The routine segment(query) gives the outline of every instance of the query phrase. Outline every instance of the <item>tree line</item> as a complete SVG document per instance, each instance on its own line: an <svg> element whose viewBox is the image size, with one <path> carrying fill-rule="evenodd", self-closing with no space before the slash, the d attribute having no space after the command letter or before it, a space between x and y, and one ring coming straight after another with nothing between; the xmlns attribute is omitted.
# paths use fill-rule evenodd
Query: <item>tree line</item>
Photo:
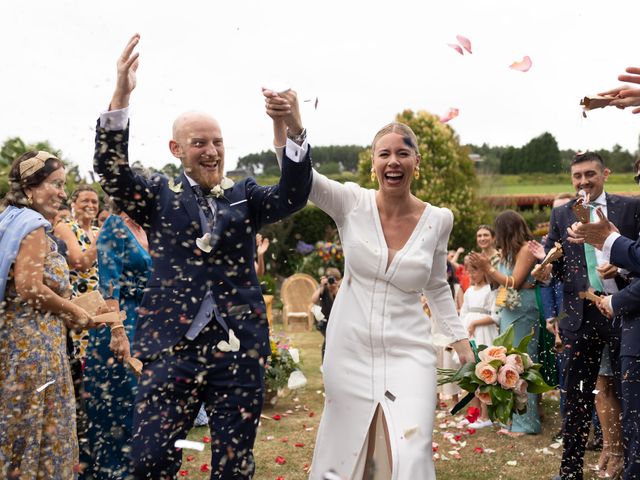
<svg viewBox="0 0 640 480"><path fill-rule="evenodd" d="M548 131L530 140L530 141L522 147L506 146L491 146L485 143L479 146L470 144L467 145L471 152L478 154L481 160L478 164L478 169L481 173L502 174L545 173L556 173L568 171L571 160L576 154L577 150L560 150L554 136ZM621 173L634 171L634 162L638 155L638 151L632 153L617 144L610 149L599 149L595 151L601 155L607 166L613 171Z"/></svg>

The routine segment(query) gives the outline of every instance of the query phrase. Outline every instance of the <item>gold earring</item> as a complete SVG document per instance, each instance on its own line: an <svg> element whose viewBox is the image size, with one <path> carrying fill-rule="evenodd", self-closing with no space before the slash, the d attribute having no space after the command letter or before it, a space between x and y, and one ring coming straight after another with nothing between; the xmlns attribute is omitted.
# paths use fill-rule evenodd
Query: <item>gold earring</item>
<svg viewBox="0 0 640 480"><path fill-rule="evenodd" d="M375 182L377 177L375 171L373 167L371 167L370 173L370 177L372 182Z"/></svg>
<svg viewBox="0 0 640 480"><path fill-rule="evenodd" d="M417 181L418 178L419 180L420 174L419 168L416 167L414 171L414 177Z"/></svg>
<svg viewBox="0 0 640 480"><path fill-rule="evenodd" d="M27 196L27 204L30 206L32 206L33 202L33 200L31 196Z"/></svg>

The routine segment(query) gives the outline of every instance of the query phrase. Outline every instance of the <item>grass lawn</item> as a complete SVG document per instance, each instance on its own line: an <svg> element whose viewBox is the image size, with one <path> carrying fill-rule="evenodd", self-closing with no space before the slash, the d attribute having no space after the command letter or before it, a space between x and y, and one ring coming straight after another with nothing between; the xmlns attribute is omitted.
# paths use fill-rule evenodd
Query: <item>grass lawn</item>
<svg viewBox="0 0 640 480"><path fill-rule="evenodd" d="M568 181L560 184L552 183L505 185L498 182L491 184L482 184L479 191L481 195L503 195L526 194L552 194L568 192L573 194L573 189L571 185ZM614 193L623 193L638 194L638 186L633 183L624 183L620 184L612 183L607 183L605 187L607 192Z"/></svg>
<svg viewBox="0 0 640 480"><path fill-rule="evenodd" d="M558 400L551 396L543 399L544 415L542 435L521 437L515 439L495 434L498 428L486 429L470 432L465 428L458 428L457 423L463 418L460 414L454 419L445 408L437 411L433 441L438 444L436 466L438 480L492 479L515 480L550 479L558 470L562 448L552 448L552 435L559 430ZM292 345L300 348L304 374L309 382L305 388L280 399L275 407L269 407L264 410L256 441L255 450L257 465L255 480L301 480L307 478L306 469L311 462L316 433L323 407L323 391L321 375L319 371L322 336L317 332L289 333ZM203 452L185 451L183 455L182 478L202 480L209 478L209 474L200 471L202 465L210 463L210 452L206 448ZM203 437L210 435L207 426L193 429L188 438L202 442ZM596 463L597 453L587 452L586 463ZM593 473L585 471L585 480L598 478ZM283 457L286 463L280 465L275 461L278 456ZM508 465L514 461L518 463L514 466ZM280 420L272 419L279 414ZM282 326L276 325L276 330Z"/></svg>

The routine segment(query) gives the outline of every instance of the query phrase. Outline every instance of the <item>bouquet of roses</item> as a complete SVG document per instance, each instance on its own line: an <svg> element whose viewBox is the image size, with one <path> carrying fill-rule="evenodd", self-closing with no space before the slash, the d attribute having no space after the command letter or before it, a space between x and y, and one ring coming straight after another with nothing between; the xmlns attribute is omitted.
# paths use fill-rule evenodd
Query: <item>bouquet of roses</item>
<svg viewBox="0 0 640 480"><path fill-rule="evenodd" d="M527 409L527 393L539 394L556 388L546 384L540 373L541 365L533 362L526 352L527 347L533 336L533 332L522 339L517 347L513 347L514 337L513 327L511 325L505 332L496 338L491 346L481 345L476 349L472 341L477 361L468 363L457 370L449 369L438 369L438 384L455 383L469 394L454 407L452 414L458 412L475 397L488 407L490 420L508 424L514 413L523 414Z"/></svg>

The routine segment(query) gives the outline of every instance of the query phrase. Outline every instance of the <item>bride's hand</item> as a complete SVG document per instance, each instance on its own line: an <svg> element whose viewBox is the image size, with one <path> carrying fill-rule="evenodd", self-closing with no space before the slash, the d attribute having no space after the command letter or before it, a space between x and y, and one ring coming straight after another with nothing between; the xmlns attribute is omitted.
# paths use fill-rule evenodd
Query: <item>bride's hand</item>
<svg viewBox="0 0 640 480"><path fill-rule="evenodd" d="M461 365L472 362L475 362L475 356L472 349L468 339L463 339L458 341L451 344L451 345L458 355Z"/></svg>

